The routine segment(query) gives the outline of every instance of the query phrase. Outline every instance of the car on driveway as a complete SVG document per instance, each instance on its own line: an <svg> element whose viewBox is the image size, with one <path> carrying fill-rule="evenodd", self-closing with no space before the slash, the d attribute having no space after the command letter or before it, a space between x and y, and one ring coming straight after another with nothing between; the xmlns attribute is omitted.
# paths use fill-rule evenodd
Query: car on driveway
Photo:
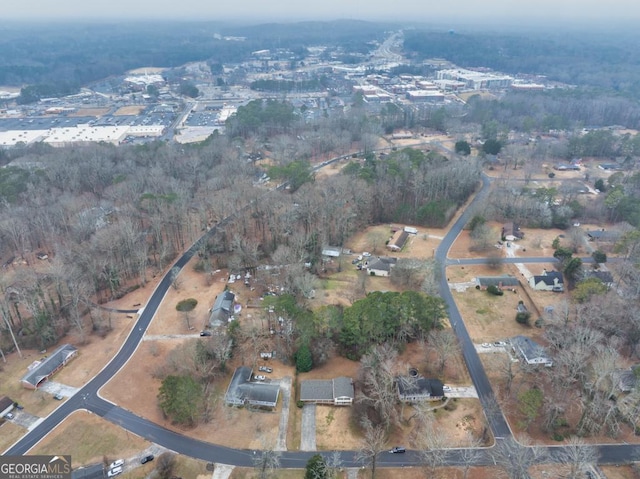
<svg viewBox="0 0 640 479"><path fill-rule="evenodd" d="M118 466L118 467L113 468L108 471L107 476L108 477L110 478L118 475L122 473L123 472L123 468L122 466Z"/></svg>
<svg viewBox="0 0 640 479"><path fill-rule="evenodd" d="M9 419L10 420L14 418L14 414L10 412L9 412L4 415L5 420L6 419Z"/></svg>
<svg viewBox="0 0 640 479"><path fill-rule="evenodd" d="M62 395L57 393L52 397L56 400L63 400L63 396Z"/></svg>
<svg viewBox="0 0 640 479"><path fill-rule="evenodd" d="M266 379L267 378L263 375L258 375L254 376L254 378L256 381L265 381Z"/></svg>
<svg viewBox="0 0 640 479"><path fill-rule="evenodd" d="M118 459L112 463L111 464L109 467L109 469L113 469L124 465L124 459Z"/></svg>
<svg viewBox="0 0 640 479"><path fill-rule="evenodd" d="M141 464L146 464L146 463L154 460L154 455L150 454L145 456L141 459Z"/></svg>
<svg viewBox="0 0 640 479"><path fill-rule="evenodd" d="M260 366L259 369L260 372L271 373L272 373L273 369L269 367L265 366Z"/></svg>
<svg viewBox="0 0 640 479"><path fill-rule="evenodd" d="M389 452L393 454L403 453L407 452L405 448L400 446L397 446L395 447L389 451Z"/></svg>
<svg viewBox="0 0 640 479"><path fill-rule="evenodd" d="M451 387L446 385L443 385L443 390L446 391L451 391Z"/></svg>
<svg viewBox="0 0 640 479"><path fill-rule="evenodd" d="M207 336L211 336L212 334L212 332L207 330L204 330L200 332L200 336L202 337Z"/></svg>

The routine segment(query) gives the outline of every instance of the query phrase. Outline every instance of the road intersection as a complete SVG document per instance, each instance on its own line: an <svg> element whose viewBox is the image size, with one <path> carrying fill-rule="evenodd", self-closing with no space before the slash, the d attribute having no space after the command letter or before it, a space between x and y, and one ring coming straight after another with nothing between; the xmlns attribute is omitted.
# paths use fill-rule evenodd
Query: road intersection
<svg viewBox="0 0 640 479"><path fill-rule="evenodd" d="M217 233L218 228L232 219L233 215L213 227L182 255L157 285L125 342L112 360L89 382L6 451L4 455L24 455L72 412L78 410L87 410L144 438L174 452L209 462L248 467L253 467L256 458L264 451L244 449L235 449L200 441L167 429L122 408L100 397L99 391L128 361L134 353L171 284L171 270L182 269L207 240ZM490 383L450 291L445 272L446 266L453 264L483 264L487 259L470 259L452 260L447 258L448 251L474 211L472 206L485 200L489 193L490 179L483 174L481 188L473 200L452 226L436 250L435 257L442 269L440 277L440 293L448 308L451 326L458 338L469 373L485 413L488 424L498 443L512 436L510 428L497 402ZM601 463L626 463L640 457L640 445L598 445ZM377 467L419 466L424 461L418 451L407 451L406 454L382 454L377 462ZM280 456L280 466L284 468L303 468L315 451L281 451ZM465 449L449 449L442 464L455 465L466 465ZM360 467L364 464L357 456L357 451L339 451L342 467ZM490 448L479 448L474 465L494 465ZM545 452L546 461L555 462L563 446L550 447L536 446ZM532 263L537 262L554 262L554 258L504 258L504 262ZM322 163L321 168L347 157L341 157ZM328 458L333 452L323 451Z"/></svg>

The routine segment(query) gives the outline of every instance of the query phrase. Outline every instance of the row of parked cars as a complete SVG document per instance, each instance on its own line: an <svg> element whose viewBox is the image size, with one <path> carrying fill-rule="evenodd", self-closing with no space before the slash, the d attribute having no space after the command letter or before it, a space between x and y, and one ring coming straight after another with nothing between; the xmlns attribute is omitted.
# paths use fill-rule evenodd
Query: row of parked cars
<svg viewBox="0 0 640 479"><path fill-rule="evenodd" d="M111 478L120 474L123 472L124 465L125 463L124 459L119 459L110 464L107 474L107 477ZM141 464L146 464L154 459L154 455L150 454L142 457L140 461Z"/></svg>

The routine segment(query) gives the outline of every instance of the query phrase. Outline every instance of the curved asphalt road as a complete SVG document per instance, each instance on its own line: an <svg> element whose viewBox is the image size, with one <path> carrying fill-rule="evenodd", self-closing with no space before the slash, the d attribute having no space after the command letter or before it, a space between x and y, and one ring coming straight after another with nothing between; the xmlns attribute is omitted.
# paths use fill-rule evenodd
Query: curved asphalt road
<svg viewBox="0 0 640 479"><path fill-rule="evenodd" d="M6 455L16 455L25 454L49 432L75 410L86 409L140 436L181 454L207 461L247 467L251 467L262 451L233 449L207 443L178 434L138 416L99 397L98 392L126 363L135 351L163 298L172 283L168 272L156 287L128 338L111 362L76 394L71 397L4 453ZM441 295L448 306L451 324L460 341L464 358L495 437L499 440L512 434L495 400L493 391L450 292L444 272L446 264L455 260L447 260L446 256L450 247L459 234L471 215L471 209L467 209L454 224L436 251L436 258L442 266L440 285ZM599 445L600 463L624 463L640 456L640 446L624 445ZM394 454L382 453L377 460L378 467L416 466L424 461L416 451L409 451L405 454ZM209 237L217 232L217 228L229 222L236 215L231 215L204 234L172 267L182 269ZM282 452L280 458L282 468L304 468L308 459L317 452ZM343 467L359 467L363 465L354 451L340 451L340 457ZM464 465L463 449L448 450L444 463L451 465ZM476 465L493 465L490 449L477 449ZM489 179L483 175L483 186L471 204L484 200L488 194ZM546 447L549 457L552 462L561 447ZM346 155L324 162L313 170L349 157ZM474 260L461 260L461 264L474 264ZM521 258L513 258L514 262L529 262ZM549 262L549 258L536 258L528 261L542 260ZM331 452L322 452L328 457Z"/></svg>

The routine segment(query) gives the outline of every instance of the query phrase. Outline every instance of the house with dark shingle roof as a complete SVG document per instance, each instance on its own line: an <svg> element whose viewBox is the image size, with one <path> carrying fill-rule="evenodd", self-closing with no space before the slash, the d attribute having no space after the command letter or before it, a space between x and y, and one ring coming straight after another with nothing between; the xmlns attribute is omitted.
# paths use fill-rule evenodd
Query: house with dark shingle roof
<svg viewBox="0 0 640 479"><path fill-rule="evenodd" d="M226 290L217 296L211 311L209 322L209 327L217 327L227 323L233 314L233 311L235 296L231 291Z"/></svg>
<svg viewBox="0 0 640 479"><path fill-rule="evenodd" d="M592 278L596 278L602 282L606 286L609 288L613 287L614 283L614 279L611 272L607 271L585 270L584 273L584 279Z"/></svg>
<svg viewBox="0 0 640 479"><path fill-rule="evenodd" d="M350 405L353 403L355 393L352 379L347 377L338 377L338 378L326 380L305 380L301 382L300 393L300 401L305 403L328 404L339 406Z"/></svg>
<svg viewBox="0 0 640 479"><path fill-rule="evenodd" d="M380 276L389 276L391 270L397 262L397 258L393 257L379 257L370 261L367 266L367 273L371 275Z"/></svg>
<svg viewBox="0 0 640 479"><path fill-rule="evenodd" d="M409 237L409 233L405 229L396 231L386 247L392 251L400 251L405 245Z"/></svg>
<svg viewBox="0 0 640 479"><path fill-rule="evenodd" d="M15 402L10 398L7 396L5 396L0 398L0 417L5 417L3 416L12 410L13 410Z"/></svg>
<svg viewBox="0 0 640 479"><path fill-rule="evenodd" d="M276 407L279 395L279 384L251 381L253 374L252 369L246 366L241 366L236 369L225 394L225 401L227 405L234 406L243 406L264 407L273 409Z"/></svg>
<svg viewBox="0 0 640 479"><path fill-rule="evenodd" d="M414 377L410 376L401 376L396 378L397 390L400 401L405 402L409 402L434 401L444 399L444 394L443 383L437 379L428 379L418 376Z"/></svg>
<svg viewBox="0 0 640 479"><path fill-rule="evenodd" d="M491 285L495 286L499 288L508 287L515 287L520 285L519 281L516 277L511 275L506 274L504 275L484 277L477 277L476 282L479 287L484 290Z"/></svg>
<svg viewBox="0 0 640 479"><path fill-rule="evenodd" d="M30 389L37 389L40 384L47 380L63 367L78 354L78 349L69 344L64 344L47 357L42 360L34 362L29 367L29 372L21 378L21 382L24 387Z"/></svg>
<svg viewBox="0 0 640 479"><path fill-rule="evenodd" d="M519 225L513 222L509 222L504 224L502 228L501 235L502 238L507 241L515 241L524 237L524 233L520 229Z"/></svg>
<svg viewBox="0 0 640 479"><path fill-rule="evenodd" d="M605 242L609 242L613 243L619 240L621 235L618 231L608 231L604 229L599 230L588 230L586 233L589 241Z"/></svg>
<svg viewBox="0 0 640 479"><path fill-rule="evenodd" d="M529 282L531 287L536 290L561 292L564 291L564 285L562 273L554 271L549 272L545 272L541 275L531 277Z"/></svg>

